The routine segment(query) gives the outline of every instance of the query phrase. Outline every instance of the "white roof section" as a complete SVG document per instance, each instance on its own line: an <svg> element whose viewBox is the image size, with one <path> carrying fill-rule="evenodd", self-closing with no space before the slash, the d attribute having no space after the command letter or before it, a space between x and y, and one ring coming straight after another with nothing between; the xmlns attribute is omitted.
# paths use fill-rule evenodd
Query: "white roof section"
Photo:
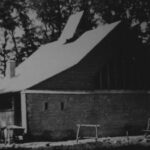
<svg viewBox="0 0 150 150"><path fill-rule="evenodd" d="M61 35L59 39L59 41L63 42L61 43L63 44L67 41L65 40L72 38L74 35L78 25L80 21L83 14L83 11L79 12L70 16L65 26Z"/></svg>
<svg viewBox="0 0 150 150"><path fill-rule="evenodd" d="M60 40L42 46L25 61L16 68L16 76L10 79L5 79L0 82L0 93L8 92L12 92L24 90L29 88L47 79L52 77L57 74L71 67L80 62L99 42L103 40L103 38L115 28L120 22L121 21L110 24L108 24L86 32L74 42L66 44L62 44L62 41Z"/></svg>

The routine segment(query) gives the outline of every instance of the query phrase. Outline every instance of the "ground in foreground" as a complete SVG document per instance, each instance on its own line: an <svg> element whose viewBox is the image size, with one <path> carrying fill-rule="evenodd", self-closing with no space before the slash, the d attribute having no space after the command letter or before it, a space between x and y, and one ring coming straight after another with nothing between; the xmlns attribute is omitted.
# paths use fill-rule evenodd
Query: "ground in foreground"
<svg viewBox="0 0 150 150"><path fill-rule="evenodd" d="M8 149L15 150L13 149L24 150L31 150L29 149L36 150L84 150L99 150L97 149L105 150L109 149L120 150L134 149L139 150L146 150L150 149L150 140L148 137L147 139L143 136L129 136L124 137L111 137L99 138L96 143L95 139L85 139L79 140L78 144L76 140L65 141L55 142L38 142L20 143L13 143L8 145L2 144L0 144L0 149Z"/></svg>

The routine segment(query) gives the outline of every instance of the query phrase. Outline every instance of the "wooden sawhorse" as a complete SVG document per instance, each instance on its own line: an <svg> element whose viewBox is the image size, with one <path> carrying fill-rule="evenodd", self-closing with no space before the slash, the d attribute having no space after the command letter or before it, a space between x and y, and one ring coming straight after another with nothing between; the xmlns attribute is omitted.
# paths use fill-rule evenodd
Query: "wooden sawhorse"
<svg viewBox="0 0 150 150"><path fill-rule="evenodd" d="M98 138L98 128L101 126L98 124L77 124L77 127L76 140L78 144L79 138L80 127L91 127L95 128L95 137L89 137L91 138L95 138L96 142Z"/></svg>
<svg viewBox="0 0 150 150"><path fill-rule="evenodd" d="M143 130L145 134L145 137L147 138L149 134L150 136L150 118L148 118L147 125L147 126L146 130Z"/></svg>

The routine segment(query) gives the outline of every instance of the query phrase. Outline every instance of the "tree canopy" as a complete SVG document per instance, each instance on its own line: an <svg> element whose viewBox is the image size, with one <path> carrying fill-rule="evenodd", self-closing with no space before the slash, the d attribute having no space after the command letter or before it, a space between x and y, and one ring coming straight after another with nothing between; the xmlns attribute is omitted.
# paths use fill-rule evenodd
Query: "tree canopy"
<svg viewBox="0 0 150 150"><path fill-rule="evenodd" d="M61 33L69 16L81 10L85 10L84 11L83 21L81 25L79 34L81 34L87 30L88 30L102 24L109 23L119 20L126 21L131 29L136 29L137 36L140 40L148 49L150 44L150 0L35 0L14 0L16 1L8 0L1 0L0 7L0 63L0 75L5 77L6 63L9 59L15 59L18 65L28 57L35 51L37 50L40 45L57 40Z"/></svg>

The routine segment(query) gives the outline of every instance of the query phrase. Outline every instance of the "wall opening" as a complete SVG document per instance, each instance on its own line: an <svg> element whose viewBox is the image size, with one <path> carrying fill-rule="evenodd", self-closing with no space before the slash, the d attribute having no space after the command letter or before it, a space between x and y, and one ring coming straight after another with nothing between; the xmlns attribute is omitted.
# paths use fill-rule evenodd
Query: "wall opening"
<svg viewBox="0 0 150 150"><path fill-rule="evenodd" d="M62 102L60 103L61 111L65 110L64 109L64 102Z"/></svg>
<svg viewBox="0 0 150 150"><path fill-rule="evenodd" d="M48 102L45 102L44 105L44 111L48 110Z"/></svg>

